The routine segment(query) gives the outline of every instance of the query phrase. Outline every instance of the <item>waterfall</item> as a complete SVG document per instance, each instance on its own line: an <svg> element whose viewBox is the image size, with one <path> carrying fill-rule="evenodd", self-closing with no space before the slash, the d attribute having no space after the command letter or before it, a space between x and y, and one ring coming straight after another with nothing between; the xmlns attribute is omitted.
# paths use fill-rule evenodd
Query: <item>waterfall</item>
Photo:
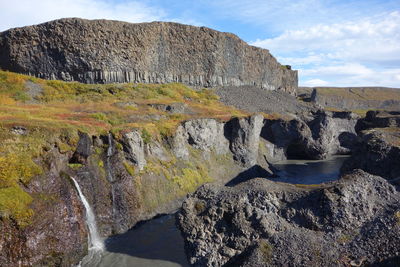
<svg viewBox="0 0 400 267"><path fill-rule="evenodd" d="M116 210L115 205L116 201L115 197L114 178L111 168L110 158L113 154L114 153L113 146L113 137L111 133L108 133L108 146L106 160L106 166L108 179L111 184L111 188L112 204L112 214L115 220L116 214Z"/></svg>
<svg viewBox="0 0 400 267"><path fill-rule="evenodd" d="M87 200L83 194L77 181L72 177L71 178L78 192L80 198L85 208L86 212L86 222L89 229L89 250L101 251L104 250L104 244L98 233L94 214Z"/></svg>
<svg viewBox="0 0 400 267"><path fill-rule="evenodd" d="M108 133L108 141L109 145L107 151L107 157L111 157L113 153L113 139L111 133Z"/></svg>

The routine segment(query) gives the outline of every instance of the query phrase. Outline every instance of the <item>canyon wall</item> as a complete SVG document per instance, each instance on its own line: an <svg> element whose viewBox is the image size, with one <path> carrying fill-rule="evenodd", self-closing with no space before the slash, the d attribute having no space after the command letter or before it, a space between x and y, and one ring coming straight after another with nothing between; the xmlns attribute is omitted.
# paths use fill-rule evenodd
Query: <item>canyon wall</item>
<svg viewBox="0 0 400 267"><path fill-rule="evenodd" d="M278 90L295 94L298 80L297 71L293 71L290 66L281 65L267 50L248 45L234 34L220 32L204 27L197 27L175 23L159 22L133 24L124 22L104 20L88 20L71 18L56 20L38 25L11 29L0 34L0 68L47 79L56 79L89 83L112 83L116 82L155 83L181 82L191 86L208 87L251 85L268 90Z"/></svg>
<svg viewBox="0 0 400 267"><path fill-rule="evenodd" d="M149 219L158 214L165 214L177 209L187 194L193 192L202 184L212 182L215 186L242 179L244 173L258 177L266 177L274 174L268 162L273 159L270 153L280 152L283 160L294 143L300 155L308 154L316 158L323 158L332 153L337 153L342 145L338 136L343 130L342 124L348 124L348 131L353 131L353 117L346 113L342 117L335 113L317 113L313 123L292 119L286 122L281 119L275 121L264 119L261 114L240 118L233 118L225 122L210 118L193 119L182 122L171 135L160 140L156 139L147 140L139 129L128 130L118 135L109 134L95 135L79 132L79 139L73 150L67 150L57 143L50 142L43 155L35 160L43 167L43 173L34 177L24 188L34 197L31 206L33 216L26 226L20 226L16 220L0 218L0 266L33 265L67 266L78 263L87 252L88 245L84 209L70 177L74 177L94 212L100 234L104 237L125 232L139 222ZM16 136L33 134L22 127L14 127L9 130ZM329 135L329 142L322 141L320 136ZM282 136L288 136L283 143L278 141Z"/></svg>

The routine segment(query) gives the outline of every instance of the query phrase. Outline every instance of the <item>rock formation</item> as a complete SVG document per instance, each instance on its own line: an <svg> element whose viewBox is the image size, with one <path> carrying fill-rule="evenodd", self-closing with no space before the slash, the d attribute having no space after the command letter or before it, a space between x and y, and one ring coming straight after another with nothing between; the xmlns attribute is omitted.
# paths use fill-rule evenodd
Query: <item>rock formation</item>
<svg viewBox="0 0 400 267"><path fill-rule="evenodd" d="M398 258L398 248L400 241L400 226L398 214L400 195L395 187L382 178L365 173L360 170L343 177L339 181L323 185L316 189L299 188L293 185L277 183L263 179L257 178L233 187L217 187L213 185L205 185L184 201L181 211L177 214L177 221L183 234L189 261L194 266L344 266L356 266L374 264L379 264L382 259Z"/></svg>
<svg viewBox="0 0 400 267"><path fill-rule="evenodd" d="M297 87L297 71L291 70L290 66L282 66L267 50L250 46L233 34L219 32L208 28L191 26L174 23L158 22L135 24L115 21L99 20L88 20L72 18L53 21L33 26L11 29L0 34L0 68L16 72L28 74L47 79L59 79L67 81L78 81L88 83L134 82L139 83L157 83L180 82L193 86L209 87L250 85L269 90L279 90L294 94Z"/></svg>
<svg viewBox="0 0 400 267"><path fill-rule="evenodd" d="M331 155L342 154L349 154L353 147L353 144L357 138L355 127L358 117L356 114L349 112L330 112L321 110L302 117L304 118L297 117L265 120L265 125L260 135L267 141L265 145L269 153L265 154L270 162L285 158L294 159L323 159Z"/></svg>
<svg viewBox="0 0 400 267"><path fill-rule="evenodd" d="M346 161L342 167L342 172L346 173L355 169L361 169L372 174L378 175L387 179L399 183L400 173L400 127L400 112L385 112L369 111L366 117L358 121L356 128L361 138L358 144L353 151L352 157Z"/></svg>

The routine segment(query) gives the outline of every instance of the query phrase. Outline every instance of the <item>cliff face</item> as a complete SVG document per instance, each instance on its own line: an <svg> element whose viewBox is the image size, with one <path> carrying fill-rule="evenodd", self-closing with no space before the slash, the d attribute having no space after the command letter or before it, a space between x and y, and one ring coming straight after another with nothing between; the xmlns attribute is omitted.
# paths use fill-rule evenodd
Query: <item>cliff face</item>
<svg viewBox="0 0 400 267"><path fill-rule="evenodd" d="M101 20L86 20L74 18L53 21L33 26L11 29L0 34L0 68L43 78L90 83L130 82L151 83L181 82L189 85L206 87L251 85L270 90L280 90L294 94L297 88L297 72L279 64L275 58L267 50L250 46L233 34L219 32L208 28L191 26L174 23L158 22L134 24L125 22Z"/></svg>

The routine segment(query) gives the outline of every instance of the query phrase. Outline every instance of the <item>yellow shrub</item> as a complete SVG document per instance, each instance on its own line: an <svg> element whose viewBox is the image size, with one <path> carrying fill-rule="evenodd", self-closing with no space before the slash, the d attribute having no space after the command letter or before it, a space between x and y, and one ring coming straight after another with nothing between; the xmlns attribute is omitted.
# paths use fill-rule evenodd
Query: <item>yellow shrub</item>
<svg viewBox="0 0 400 267"><path fill-rule="evenodd" d="M25 184L29 183L30 179L34 176L42 173L42 169L32 161L30 157L22 154L18 155L12 153L4 157L0 157L0 188L5 187L13 186L19 181Z"/></svg>
<svg viewBox="0 0 400 267"><path fill-rule="evenodd" d="M182 191L187 193L195 191L199 186L207 182L211 182L211 178L208 175L204 170L200 169L182 168L182 175L176 175L171 178L171 180L179 186Z"/></svg>
<svg viewBox="0 0 400 267"><path fill-rule="evenodd" d="M12 98L11 98L8 96L2 96L0 99L0 105L15 105L16 103L16 101Z"/></svg>
<svg viewBox="0 0 400 267"><path fill-rule="evenodd" d="M134 176L135 174L135 170L134 166L133 166L127 162L125 161L123 161L123 164L125 168L129 175Z"/></svg>
<svg viewBox="0 0 400 267"><path fill-rule="evenodd" d="M18 224L22 227L28 225L33 214L33 210L29 208L29 206L33 199L30 195L17 186L5 188L0 188L0 216L4 218L11 218L15 219Z"/></svg>

